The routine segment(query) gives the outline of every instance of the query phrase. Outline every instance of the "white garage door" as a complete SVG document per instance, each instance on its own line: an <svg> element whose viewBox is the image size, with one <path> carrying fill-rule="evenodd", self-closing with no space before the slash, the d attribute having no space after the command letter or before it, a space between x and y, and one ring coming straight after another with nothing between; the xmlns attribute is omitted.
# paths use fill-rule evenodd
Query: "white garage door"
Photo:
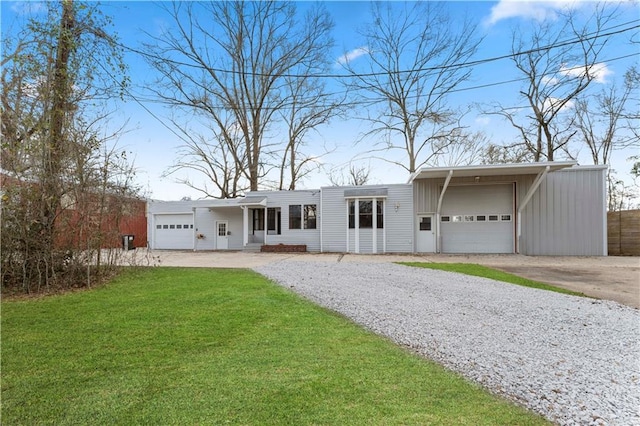
<svg viewBox="0 0 640 426"><path fill-rule="evenodd" d="M501 184L499 185L480 185L458 186L449 187L444 196L441 214L442 253L514 253L514 205L513 200L514 184Z"/></svg>
<svg viewBox="0 0 640 426"><path fill-rule="evenodd" d="M154 249L193 249L193 239L194 235L193 222L193 214L163 214L161 215L154 215L154 222L155 226L154 233Z"/></svg>

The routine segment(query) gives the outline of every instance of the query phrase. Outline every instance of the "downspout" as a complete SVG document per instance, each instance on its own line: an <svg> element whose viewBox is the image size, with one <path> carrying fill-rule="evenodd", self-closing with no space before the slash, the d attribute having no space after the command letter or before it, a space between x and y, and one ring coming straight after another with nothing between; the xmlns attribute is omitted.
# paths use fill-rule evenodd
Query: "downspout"
<svg viewBox="0 0 640 426"><path fill-rule="evenodd" d="M372 200L372 250L373 254L377 254L377 198L374 197Z"/></svg>
<svg viewBox="0 0 640 426"><path fill-rule="evenodd" d="M517 237L516 235L517 248L516 253L519 254L520 252L520 244L522 223L521 216L522 216L522 212L540 185L542 181L550 170L550 166L546 166L545 169L538 173L537 177L518 208L517 215Z"/></svg>
<svg viewBox="0 0 640 426"><path fill-rule="evenodd" d="M445 181L444 185L439 198L436 213L436 253L441 253L440 240L441 227L440 222L440 214L444 195L447 189L451 179L453 175L453 169L450 169Z"/></svg>

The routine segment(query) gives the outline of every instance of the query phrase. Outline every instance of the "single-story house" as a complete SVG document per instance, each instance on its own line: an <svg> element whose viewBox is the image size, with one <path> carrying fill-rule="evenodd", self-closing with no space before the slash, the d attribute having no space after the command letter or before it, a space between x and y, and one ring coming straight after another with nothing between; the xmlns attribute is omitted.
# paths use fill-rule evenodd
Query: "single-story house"
<svg viewBox="0 0 640 426"><path fill-rule="evenodd" d="M237 199L164 202L151 200L147 206L149 247L153 249L232 250L258 249L264 245L304 245L309 252L396 253L519 253L529 255L591 255L602 256L607 254L606 195L606 166L577 166L575 162L554 162L425 168L414 173L406 184L326 187L315 190L275 191L255 191Z"/></svg>

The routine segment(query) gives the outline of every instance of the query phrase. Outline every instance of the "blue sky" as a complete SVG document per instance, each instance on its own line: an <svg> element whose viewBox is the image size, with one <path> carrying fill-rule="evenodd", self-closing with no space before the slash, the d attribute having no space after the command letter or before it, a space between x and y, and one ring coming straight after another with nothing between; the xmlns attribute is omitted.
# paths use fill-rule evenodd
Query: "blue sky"
<svg viewBox="0 0 640 426"><path fill-rule="evenodd" d="M185 186L173 182L173 178L161 178L162 174L174 161L180 142L162 123L166 112L156 104L145 104L155 117L134 101L129 100L118 105L116 121L128 119L130 131L123 135L118 144L132 152L138 171L138 181L151 197L156 199L173 200L188 196L198 199L202 195ZM570 4L579 11L588 12L596 3L588 1L578 2L559 1L537 2L511 0L497 2L475 1L448 1L446 5L453 17L468 16L479 24L479 31L485 38L475 59L489 58L509 54L511 46L511 33L516 26L524 28L542 18L553 19L558 11ZM401 183L408 179L407 173L398 167L376 160L369 160L362 154L366 149L367 141L354 145L360 134L367 130L367 123L350 118L333 121L314 136L309 149L312 154L315 147L320 152L325 145L334 151L321 159L324 167L303 182L302 187L315 188L329 184L327 172L356 158L356 164L371 167L370 183ZM157 34L161 28L170 26L171 22L156 2L107 1L102 3L102 11L113 19L114 29L123 44L136 48L147 39L145 33ZM336 41L335 61L347 52L356 55L364 45L357 31L369 18L369 2L334 2L325 3L335 22L334 37ZM458 105L499 101L510 106L522 105L523 101L517 97L520 82L462 91L451 96L450 101ZM618 35L602 59L611 59L636 53L635 57L605 62L604 83L618 81L633 62L638 63L639 44L632 45L629 41L633 31ZM503 82L518 77L510 60L501 60L475 67L470 81L464 83L462 87L472 87ZM492 141L498 143L511 141L516 136L510 125L494 116L487 116L473 110L466 118L466 124L474 129L486 132ZM132 53L127 53L126 60L129 65L133 93L141 93L140 87L153 79L153 72L141 58ZM28 9L38 11L37 3L1 1L3 32ZM622 12L617 24L640 19L640 9L637 2L626 1L617 5ZM632 166L624 160L635 152L626 151L615 155L613 167L621 172L627 172ZM302 10L311 3L300 2L297 7ZM579 162L589 164L588 158L581 156ZM366 55L353 60L366 60Z"/></svg>

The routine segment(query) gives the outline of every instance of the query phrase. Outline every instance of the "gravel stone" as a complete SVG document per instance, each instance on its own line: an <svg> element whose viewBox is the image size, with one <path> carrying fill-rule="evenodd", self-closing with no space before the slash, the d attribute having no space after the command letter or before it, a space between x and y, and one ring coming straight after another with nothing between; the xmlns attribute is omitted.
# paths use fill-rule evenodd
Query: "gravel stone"
<svg viewBox="0 0 640 426"><path fill-rule="evenodd" d="M524 406L561 425L640 425L640 311L614 302L566 295L459 274L387 263L338 263L289 261L285 260L254 268L259 272L283 286L323 306L345 315L357 323L446 366L495 393Z"/></svg>

